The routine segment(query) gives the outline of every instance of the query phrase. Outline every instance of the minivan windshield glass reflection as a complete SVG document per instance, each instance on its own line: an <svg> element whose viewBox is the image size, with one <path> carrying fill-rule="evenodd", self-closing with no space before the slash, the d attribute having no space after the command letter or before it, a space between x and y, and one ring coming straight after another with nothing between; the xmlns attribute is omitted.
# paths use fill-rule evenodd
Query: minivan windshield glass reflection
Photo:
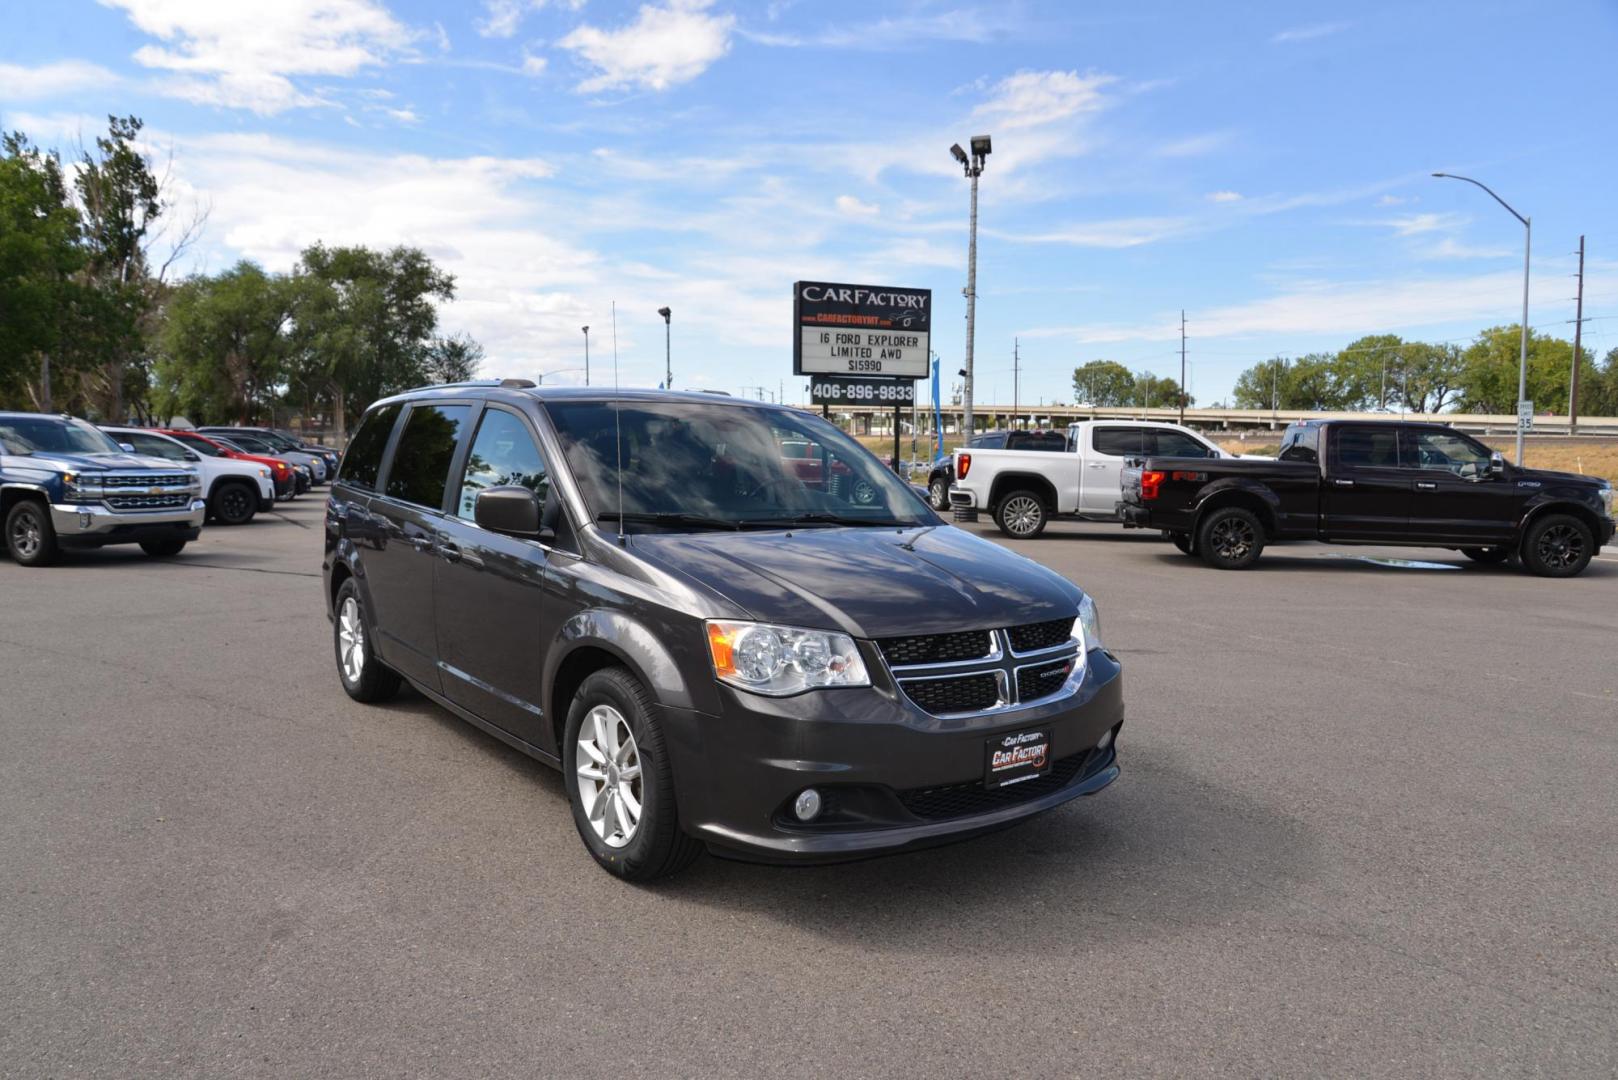
<svg viewBox="0 0 1618 1080"><path fill-rule="evenodd" d="M849 437L814 415L714 403L609 401L547 402L547 408L594 519L616 526L620 519L619 476L622 480L621 517L627 532L647 528L777 528L786 525L917 525L936 522L914 491Z"/></svg>

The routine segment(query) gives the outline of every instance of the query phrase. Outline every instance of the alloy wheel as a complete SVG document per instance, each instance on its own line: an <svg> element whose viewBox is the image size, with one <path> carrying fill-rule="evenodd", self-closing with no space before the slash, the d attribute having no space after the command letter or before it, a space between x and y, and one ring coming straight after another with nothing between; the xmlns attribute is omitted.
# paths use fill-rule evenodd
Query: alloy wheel
<svg viewBox="0 0 1618 1080"><path fill-rule="evenodd" d="M249 510L249 505L247 495L244 489L238 486L232 485L220 494L220 504L221 516L228 521L235 522L245 518Z"/></svg>
<svg viewBox="0 0 1618 1080"><path fill-rule="evenodd" d="M623 848L635 837L642 812L643 793L640 758L635 740L623 715L611 705L601 704L592 708L579 726L574 761L581 806L595 834L610 848Z"/></svg>
<svg viewBox="0 0 1618 1080"><path fill-rule="evenodd" d="M13 519L11 541L13 548L19 558L28 559L37 554L42 542L42 527L36 511L29 509L18 512Z"/></svg>
<svg viewBox="0 0 1618 1080"><path fill-rule="evenodd" d="M1578 529L1570 525L1554 525L1543 532L1538 541L1537 552L1542 562L1549 567L1559 570L1573 567L1584 555L1584 540Z"/></svg>
<svg viewBox="0 0 1618 1080"><path fill-rule="evenodd" d="M364 670L366 641L365 632L358 605L354 597L350 596L344 599L338 619L339 655L343 676L351 684L358 684Z"/></svg>
<svg viewBox="0 0 1618 1080"><path fill-rule="evenodd" d="M1009 500L1005 507L1003 514L1007 531L1019 536L1031 534L1038 525L1043 511L1037 500L1027 496L1018 496Z"/></svg>
<svg viewBox="0 0 1618 1080"><path fill-rule="evenodd" d="M932 503L934 510L940 510L948 508L948 490L946 484L941 478L932 482L930 493Z"/></svg>
<svg viewBox="0 0 1618 1080"><path fill-rule="evenodd" d="M1239 518L1229 518L1215 523L1211 533L1212 546L1219 557L1226 560L1236 561L1248 556L1256 538L1251 524Z"/></svg>

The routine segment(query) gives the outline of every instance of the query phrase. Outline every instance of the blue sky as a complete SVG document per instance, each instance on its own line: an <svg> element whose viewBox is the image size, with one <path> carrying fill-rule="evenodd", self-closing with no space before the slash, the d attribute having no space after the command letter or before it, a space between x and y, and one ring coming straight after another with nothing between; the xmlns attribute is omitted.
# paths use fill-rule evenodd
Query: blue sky
<svg viewBox="0 0 1618 1080"><path fill-rule="evenodd" d="M309 242L421 245L460 279L442 322L485 343L490 374L582 379L582 325L590 324L595 378L606 374L615 300L622 381L653 385L663 377L662 304L672 306L675 385L728 389L761 384L801 401L803 381L791 378L790 282L801 278L926 287L935 291L934 343L948 372L962 363L968 187L947 147L986 131L996 147L982 181L977 346L980 401L1010 398L1013 337L1021 339L1024 401L1070 399L1073 366L1102 357L1165 375L1177 375L1179 309L1186 309L1193 392L1203 404L1223 398L1241 369L1266 356L1335 348L1366 332L1466 342L1482 327L1517 321L1523 229L1478 189L1428 176L1439 169L1476 175L1535 220L1532 325L1571 337L1573 250L1588 235L1587 340L1601 353L1618 344L1618 146L1611 140L1618 89L1618 6L1611 2L1410 4L910 3L501 0L448 4L370 0L108 0L14 7L0 49L0 124L51 146L94 137L109 111L143 116L154 153L170 164L177 219L206 209L207 227L186 268L216 271L243 257L283 270Z"/></svg>

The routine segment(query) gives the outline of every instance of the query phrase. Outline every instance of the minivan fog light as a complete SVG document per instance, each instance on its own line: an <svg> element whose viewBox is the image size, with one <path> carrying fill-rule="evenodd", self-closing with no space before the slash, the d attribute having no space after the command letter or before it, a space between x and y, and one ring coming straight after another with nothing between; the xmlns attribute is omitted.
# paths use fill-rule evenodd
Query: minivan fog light
<svg viewBox="0 0 1618 1080"><path fill-rule="evenodd" d="M796 817L800 822L810 822L820 814L822 807L822 798L816 789L808 788L801 791L795 800L793 809Z"/></svg>

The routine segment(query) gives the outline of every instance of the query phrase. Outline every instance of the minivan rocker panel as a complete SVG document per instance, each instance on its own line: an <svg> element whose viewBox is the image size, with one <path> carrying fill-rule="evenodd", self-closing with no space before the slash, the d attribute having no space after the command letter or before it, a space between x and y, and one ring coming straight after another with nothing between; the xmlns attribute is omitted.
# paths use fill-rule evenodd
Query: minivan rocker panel
<svg viewBox="0 0 1618 1080"><path fill-rule="evenodd" d="M417 391L373 406L352 442L376 461L345 460L328 500L326 582L340 676L351 697L382 701L402 676L438 703L528 754L563 769L576 826L599 865L631 880L677 871L700 849L769 862L835 861L918 847L996 829L1103 788L1117 778L1116 737L1124 718L1120 664L1096 639L1093 606L1082 590L1050 570L943 522L861 446L819 418L796 410L693 394L627 392L616 397L625 433L617 436L589 411L613 399L597 391L476 386ZM864 672L859 684L742 688L733 669L722 678L716 623L741 626L734 648L759 648L747 625L786 627L787 666L797 673ZM498 535L470 521L477 472L532 485L554 527L532 536ZM443 431L444 446L410 445L400 459L450 474L437 505L408 504L388 492L422 491L389 476L415 406L438 408L419 428ZM837 467L791 473L773 439L809 443ZM669 494L655 475L679 455L691 491ZM481 431L497 413L503 434L485 447ZM512 450L514 417L522 417L527 446ZM515 454L522 468L489 463L500 454ZM389 431L366 433L378 414Z"/></svg>

